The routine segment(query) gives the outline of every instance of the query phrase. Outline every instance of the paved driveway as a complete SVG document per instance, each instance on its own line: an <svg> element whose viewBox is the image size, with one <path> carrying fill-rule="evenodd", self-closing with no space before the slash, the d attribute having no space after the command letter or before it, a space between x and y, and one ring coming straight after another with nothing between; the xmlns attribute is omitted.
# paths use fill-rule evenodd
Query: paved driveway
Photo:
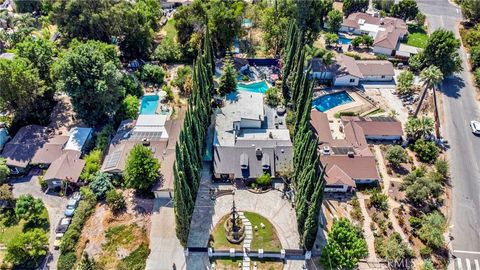
<svg viewBox="0 0 480 270"><path fill-rule="evenodd" d="M146 270L169 270L173 269L173 265L174 263L177 269L186 269L184 251L176 235L175 228L175 220L173 202L169 199L155 199L153 211L151 219L150 240L150 247L151 251L146 263Z"/></svg>
<svg viewBox="0 0 480 270"><path fill-rule="evenodd" d="M42 200L44 204L47 209L49 218L50 226L49 247L52 257L49 261L44 269L58 269L56 267L59 254L59 251L53 249L53 243L55 239L55 228L59 221L63 215L64 210L67 203L67 198L54 195L46 194L42 191L36 175L28 175L12 181L13 187L13 194L16 199L21 195L26 194L31 194L34 198L38 198Z"/></svg>

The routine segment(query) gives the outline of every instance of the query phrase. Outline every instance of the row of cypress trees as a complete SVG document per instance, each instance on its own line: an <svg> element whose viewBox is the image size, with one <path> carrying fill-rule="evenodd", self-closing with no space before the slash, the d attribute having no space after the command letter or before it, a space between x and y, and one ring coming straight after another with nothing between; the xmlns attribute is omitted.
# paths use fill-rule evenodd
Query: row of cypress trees
<svg viewBox="0 0 480 270"><path fill-rule="evenodd" d="M212 46L210 42L210 34L207 27L202 49L199 53L193 65L193 82L192 93L188 102L188 108L185 115L184 125L176 145L176 160L174 164L174 204L176 224L176 234L182 245L186 247L190 226L191 218L194 210L196 197L200 181L200 175L202 168L202 159L204 148L204 143L210 121L211 109L211 93L213 89L214 57Z"/></svg>
<svg viewBox="0 0 480 270"><path fill-rule="evenodd" d="M303 34L293 22L289 28L288 32L287 43L284 53L284 64L282 83L282 88L285 100L288 98L288 103L292 109L295 117L293 141L294 153L293 166L294 164L293 183L293 187L295 191L295 208L297 219L297 226L300 236L301 245L307 250L311 250L314 244L318 230L319 216L323 199L324 183L325 172L319 158L318 149L318 141L310 127L310 118L313 89L313 83L310 69L305 70L305 48Z"/></svg>

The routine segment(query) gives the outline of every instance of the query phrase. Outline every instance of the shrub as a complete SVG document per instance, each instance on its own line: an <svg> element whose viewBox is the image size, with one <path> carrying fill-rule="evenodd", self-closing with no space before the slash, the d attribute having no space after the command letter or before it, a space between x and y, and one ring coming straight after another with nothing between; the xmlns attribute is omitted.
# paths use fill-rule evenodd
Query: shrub
<svg viewBox="0 0 480 270"><path fill-rule="evenodd" d="M414 76L412 72L407 70L408 71L402 71L398 76L397 81L396 92L400 95L411 94L413 91Z"/></svg>
<svg viewBox="0 0 480 270"><path fill-rule="evenodd" d="M266 173L264 173L264 174L256 178L255 183L261 186L266 186L271 185L272 181L270 174Z"/></svg>
<svg viewBox="0 0 480 270"><path fill-rule="evenodd" d="M100 169L101 167L101 150L97 149L96 149L92 151L85 157L85 165L82 172L80 176L80 179L88 183L88 182L92 181L95 176Z"/></svg>
<svg viewBox="0 0 480 270"><path fill-rule="evenodd" d="M428 246L432 248L441 248L445 246L444 236L443 236L446 225L446 221L444 216L440 212L436 211L426 215L424 215L421 220L422 225L418 233L419 238Z"/></svg>
<svg viewBox="0 0 480 270"><path fill-rule="evenodd" d="M176 79L172 81L171 85L178 87L181 93L184 95L191 93L192 87L192 77L193 71L191 67L189 66L185 66L183 67L179 67L177 70L177 75Z"/></svg>
<svg viewBox="0 0 480 270"><path fill-rule="evenodd" d="M67 252L69 253L64 253L60 254L57 265L58 270L69 270L73 269L77 259L75 252Z"/></svg>
<svg viewBox="0 0 480 270"><path fill-rule="evenodd" d="M166 93L165 99L170 102L174 101L174 94L172 90L171 86L167 85L163 85L162 90L163 91Z"/></svg>
<svg viewBox="0 0 480 270"><path fill-rule="evenodd" d="M112 125L110 124L105 126L104 126L101 131L97 134L96 138L96 142L95 149L102 151L104 150L108 143L110 137L115 131Z"/></svg>
<svg viewBox="0 0 480 270"><path fill-rule="evenodd" d="M148 244L143 243L136 249L130 254L127 257L123 258L118 267L119 270L141 270L145 269L146 265L146 261L149 255L150 251L147 245Z"/></svg>
<svg viewBox="0 0 480 270"><path fill-rule="evenodd" d="M88 218L93 212L95 208L96 202L95 196L91 190L85 187L80 189L84 197L80 202L75 212L71 223L63 237L60 247L60 250L62 254L68 253L76 251L76 245L81 233L83 226ZM68 267L63 269L69 269Z"/></svg>
<svg viewBox="0 0 480 270"><path fill-rule="evenodd" d="M181 49L179 45L174 40L170 38L165 38L159 45L155 50L152 56L153 59L163 62L176 62L181 61L183 57Z"/></svg>
<svg viewBox="0 0 480 270"><path fill-rule="evenodd" d="M122 81L121 83L125 90L125 94L135 96L139 98L140 97L144 94L142 85L140 83L136 76L127 74L123 76Z"/></svg>
<svg viewBox="0 0 480 270"><path fill-rule="evenodd" d="M0 184L5 183L10 173L10 170L6 164L6 159L4 158L0 158Z"/></svg>
<svg viewBox="0 0 480 270"><path fill-rule="evenodd" d="M476 85L479 87L480 87L480 68L476 68L478 69L475 69L474 76Z"/></svg>
<svg viewBox="0 0 480 270"><path fill-rule="evenodd" d="M40 185L42 191L44 191L48 188L48 184L46 182L44 178L45 177L41 175L39 176L38 177L38 181Z"/></svg>
<svg viewBox="0 0 480 270"><path fill-rule="evenodd" d="M122 192L117 192L116 190L112 189L106 193L106 199L107 205L111 208L113 212L119 212L125 209L126 205Z"/></svg>
<svg viewBox="0 0 480 270"><path fill-rule="evenodd" d="M97 199L101 199L104 198L107 191L111 189L113 186L111 183L110 175L106 173L98 172L90 183L89 185L90 189L95 195Z"/></svg>
<svg viewBox="0 0 480 270"><path fill-rule="evenodd" d="M415 229L417 229L421 227L421 219L417 217L410 217L409 220L410 226Z"/></svg>
<svg viewBox="0 0 480 270"><path fill-rule="evenodd" d="M145 82L155 84L162 84L164 80L165 75L165 71L160 66L152 64L145 64L142 68L140 73L140 77L143 82Z"/></svg>
<svg viewBox="0 0 480 270"><path fill-rule="evenodd" d="M449 176L449 166L448 162L442 159L440 159L435 162L435 168L438 173L443 176L444 180L448 178Z"/></svg>
<svg viewBox="0 0 480 270"><path fill-rule="evenodd" d="M139 105L139 100L136 96L128 95L123 99L119 112L118 110L118 118L120 121L126 119L136 119L138 115Z"/></svg>
<svg viewBox="0 0 480 270"><path fill-rule="evenodd" d="M277 106L280 101L279 94L279 90L275 87L271 87L266 91L265 96L266 103L271 106Z"/></svg>
<svg viewBox="0 0 480 270"><path fill-rule="evenodd" d="M326 44L328 45L333 44L337 42L339 38L337 34L333 33L326 33L324 36Z"/></svg>
<svg viewBox="0 0 480 270"><path fill-rule="evenodd" d="M385 157L392 166L397 167L402 163L404 163L408 161L407 154L405 150L400 146L398 145L394 145L396 146L392 146L388 147Z"/></svg>
<svg viewBox="0 0 480 270"><path fill-rule="evenodd" d="M370 206L372 206L378 209L383 211L387 211L388 209L388 196L384 194L378 189L374 189L371 195L370 200Z"/></svg>
<svg viewBox="0 0 480 270"><path fill-rule="evenodd" d="M438 158L439 153L439 149L435 144L433 141L425 141L424 139L420 139L416 141L413 149L417 154L418 158L423 162L432 163Z"/></svg>
<svg viewBox="0 0 480 270"><path fill-rule="evenodd" d="M432 253L432 249L430 247L426 246L420 249L420 253L421 257L429 257Z"/></svg>

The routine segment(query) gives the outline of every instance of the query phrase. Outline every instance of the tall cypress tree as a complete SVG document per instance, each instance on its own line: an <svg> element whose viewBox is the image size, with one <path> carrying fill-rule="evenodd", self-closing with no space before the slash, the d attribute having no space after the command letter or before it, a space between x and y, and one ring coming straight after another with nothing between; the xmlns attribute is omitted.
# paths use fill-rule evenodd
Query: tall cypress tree
<svg viewBox="0 0 480 270"><path fill-rule="evenodd" d="M325 172L324 168L321 168L321 173L320 177L316 181L315 186L315 190L310 201L311 202L310 206L308 210L308 215L305 222L304 230L303 235L301 241L305 249L310 250L312 249L315 241L318 230L319 220L320 216L319 216L323 199L324 185L324 176ZM321 167L321 164L318 165Z"/></svg>

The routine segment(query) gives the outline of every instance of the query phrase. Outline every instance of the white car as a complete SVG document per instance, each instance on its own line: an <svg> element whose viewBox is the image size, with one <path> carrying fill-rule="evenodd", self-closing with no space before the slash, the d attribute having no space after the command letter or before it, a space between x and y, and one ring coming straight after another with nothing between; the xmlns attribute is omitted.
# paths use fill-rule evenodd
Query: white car
<svg viewBox="0 0 480 270"><path fill-rule="evenodd" d="M477 135L480 135L480 122L474 120L470 122L470 126L472 130L472 134L473 133Z"/></svg>

